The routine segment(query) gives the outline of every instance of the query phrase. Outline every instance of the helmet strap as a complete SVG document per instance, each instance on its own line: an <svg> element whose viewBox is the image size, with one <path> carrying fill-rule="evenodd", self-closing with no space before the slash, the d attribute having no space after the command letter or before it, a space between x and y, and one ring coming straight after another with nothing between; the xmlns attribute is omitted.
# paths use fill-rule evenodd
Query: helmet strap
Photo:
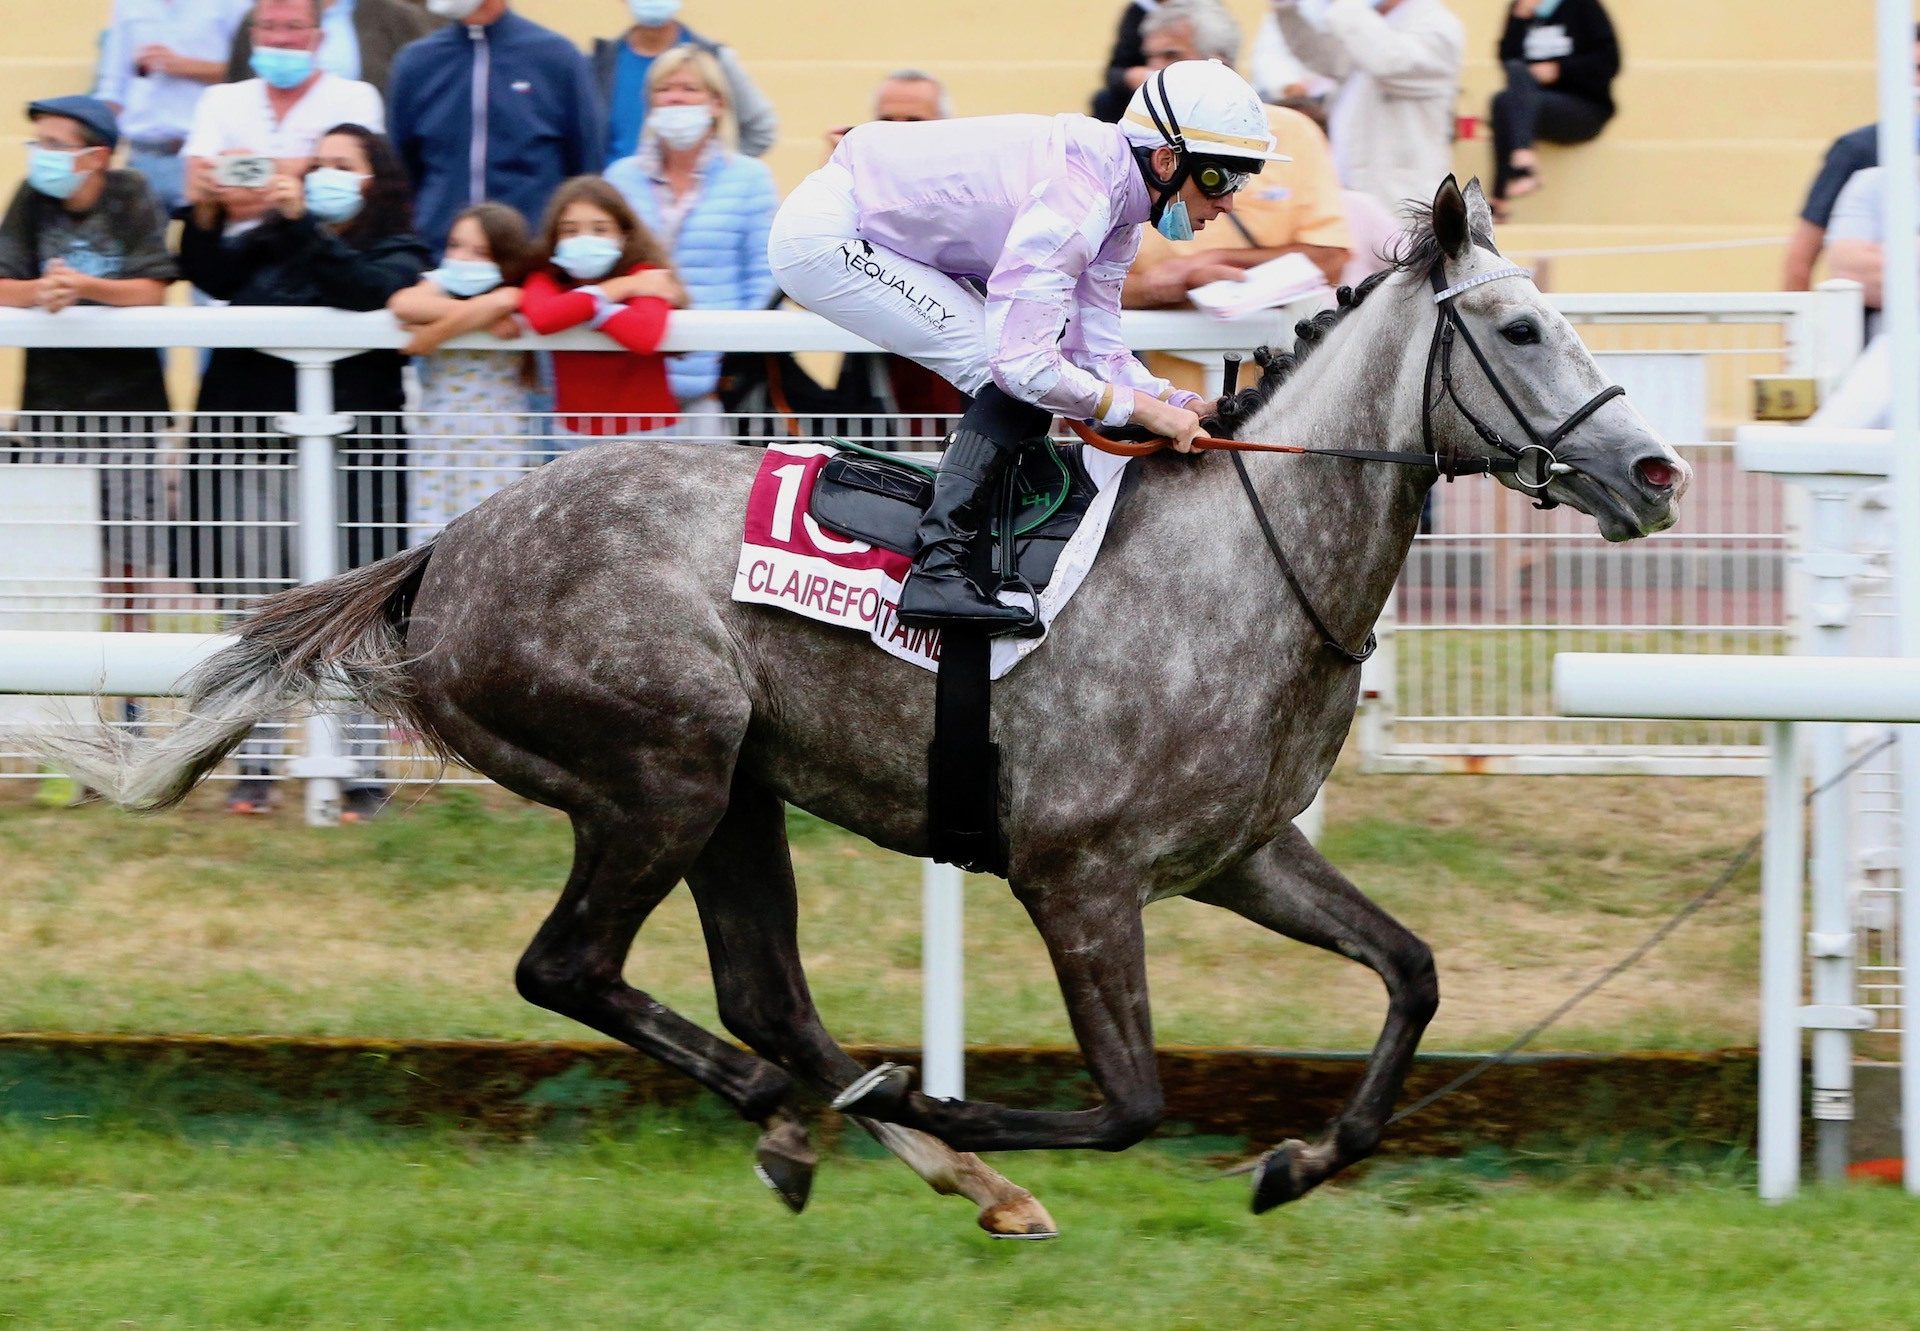
<svg viewBox="0 0 1920 1331"><path fill-rule="evenodd" d="M1157 130L1176 155L1176 169L1170 177L1160 177L1152 166L1152 153L1158 149L1136 145L1133 150L1145 178L1157 195L1150 214L1150 221L1156 224L1191 174L1191 163L1184 137L1167 95L1164 68L1155 75L1153 89L1158 91L1162 107L1157 109L1150 92L1142 100ZM1161 112L1163 107L1165 112L1164 121Z"/></svg>

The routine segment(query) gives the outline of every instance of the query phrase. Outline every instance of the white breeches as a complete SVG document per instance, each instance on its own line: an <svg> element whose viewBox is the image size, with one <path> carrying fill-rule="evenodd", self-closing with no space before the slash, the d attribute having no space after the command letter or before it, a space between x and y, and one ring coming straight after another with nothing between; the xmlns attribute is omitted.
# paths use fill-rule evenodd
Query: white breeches
<svg viewBox="0 0 1920 1331"><path fill-rule="evenodd" d="M850 173L831 163L804 180L785 200L772 225L768 246L771 269L782 290L802 306L888 350L919 363L970 396L978 392L990 379L983 296L926 264L860 238Z"/></svg>

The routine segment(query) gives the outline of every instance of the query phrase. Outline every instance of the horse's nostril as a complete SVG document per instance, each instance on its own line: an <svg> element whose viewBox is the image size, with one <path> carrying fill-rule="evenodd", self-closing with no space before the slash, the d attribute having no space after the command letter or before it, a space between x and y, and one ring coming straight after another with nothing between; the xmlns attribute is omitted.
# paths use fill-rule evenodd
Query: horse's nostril
<svg viewBox="0 0 1920 1331"><path fill-rule="evenodd" d="M1655 489L1663 490L1673 488L1678 478L1678 471L1669 461L1659 458L1646 458L1637 463L1635 469L1637 475L1644 483Z"/></svg>

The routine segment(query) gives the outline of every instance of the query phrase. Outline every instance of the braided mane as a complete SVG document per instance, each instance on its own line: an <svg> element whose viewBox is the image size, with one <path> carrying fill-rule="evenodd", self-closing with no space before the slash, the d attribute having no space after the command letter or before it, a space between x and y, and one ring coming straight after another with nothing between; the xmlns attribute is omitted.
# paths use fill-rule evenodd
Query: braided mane
<svg viewBox="0 0 1920 1331"><path fill-rule="evenodd" d="M1358 308L1371 293L1392 276L1411 273L1423 276L1444 258L1441 245L1432 225L1430 205L1409 202L1403 209L1409 225L1391 241L1382 256L1391 266L1366 278L1356 287L1342 286L1335 292L1336 306L1295 324L1296 343L1290 350L1278 351L1266 344L1256 349L1254 359L1263 372L1257 383L1220 400L1215 415L1202 422L1211 436L1236 439L1238 429L1254 417L1271 399L1297 368L1351 311ZM1491 236L1476 229L1472 238L1477 245L1498 253Z"/></svg>

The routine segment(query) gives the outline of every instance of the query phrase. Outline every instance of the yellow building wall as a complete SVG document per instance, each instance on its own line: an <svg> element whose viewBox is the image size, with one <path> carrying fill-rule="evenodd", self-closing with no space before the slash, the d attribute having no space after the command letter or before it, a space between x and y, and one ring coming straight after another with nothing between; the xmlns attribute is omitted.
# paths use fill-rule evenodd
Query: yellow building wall
<svg viewBox="0 0 1920 1331"><path fill-rule="evenodd" d="M1821 5L1795 0L1608 0L1627 59L1616 93L1622 111L1600 141L1574 149L1545 151L1545 191L1525 201L1501 242L1523 260L1545 251L1730 239L1767 239L1784 235L1828 141L1872 117L1872 6L1861 0ZM1079 110L1097 83L1121 4L1083 0L817 4L755 0L690 0L683 12L691 27L734 46L781 113L781 137L766 158L784 189L821 160L823 130L864 117L874 83L896 66L924 66L947 81L959 114ZM109 0L0 0L0 84L20 107L32 98L89 87L98 32L109 14ZM1549 268L1557 290L1762 289L1776 285L1780 251L1771 247L1677 254L1557 258ZM1454 0L1470 34L1459 110L1481 116L1499 80L1494 50L1504 5L1497 0ZM619 0L519 0L518 10L582 43L625 27L628 10ZM0 186L9 196L22 168L21 135L0 132ZM1459 144L1455 161L1462 176L1488 172L1490 149L1484 139ZM1229 0L1250 37L1263 8L1258 0Z"/></svg>

